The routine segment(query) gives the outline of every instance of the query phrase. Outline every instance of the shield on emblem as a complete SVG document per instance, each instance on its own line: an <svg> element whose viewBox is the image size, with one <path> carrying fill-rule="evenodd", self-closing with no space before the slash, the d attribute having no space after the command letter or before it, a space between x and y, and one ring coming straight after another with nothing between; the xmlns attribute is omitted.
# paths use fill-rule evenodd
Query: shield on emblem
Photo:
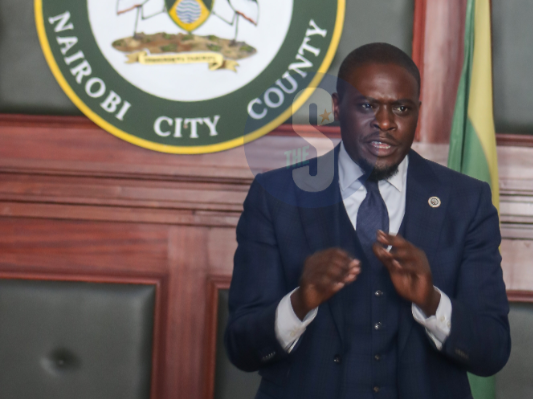
<svg viewBox="0 0 533 399"><path fill-rule="evenodd" d="M190 33L202 25L206 21L210 14L213 6L214 0L165 0L168 12L169 15L176 24L181 28Z"/></svg>

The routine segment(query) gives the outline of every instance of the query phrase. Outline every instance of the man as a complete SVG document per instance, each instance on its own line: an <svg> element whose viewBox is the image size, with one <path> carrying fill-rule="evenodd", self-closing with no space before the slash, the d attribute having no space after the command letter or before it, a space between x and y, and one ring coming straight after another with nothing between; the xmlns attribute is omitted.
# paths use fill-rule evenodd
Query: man
<svg viewBox="0 0 533 399"><path fill-rule="evenodd" d="M256 399L275 398L400 398L404 399L471 398L466 372L484 376L492 375L504 367L510 352L508 306L501 268L499 222L488 185L426 160L410 149L415 133L419 111L420 75L415 65L405 53L389 44L375 43L356 48L343 62L333 100L335 118L340 121L342 142L333 152L335 165L333 183L319 194L297 188L291 170L277 170L257 176L250 189L237 230L238 246L229 300L230 316L225 337L229 357L236 366L247 371L259 370L262 380ZM276 193L275 187L282 187L283 196Z"/></svg>

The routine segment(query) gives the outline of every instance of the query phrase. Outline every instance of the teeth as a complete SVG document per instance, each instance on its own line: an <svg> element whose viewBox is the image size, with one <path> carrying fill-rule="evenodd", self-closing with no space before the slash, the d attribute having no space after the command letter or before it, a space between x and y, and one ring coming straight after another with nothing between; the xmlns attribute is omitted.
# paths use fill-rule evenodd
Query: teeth
<svg viewBox="0 0 533 399"><path fill-rule="evenodd" d="M371 144L373 146L376 148L381 149L389 149L391 146L385 143L384 143L377 141L372 141Z"/></svg>

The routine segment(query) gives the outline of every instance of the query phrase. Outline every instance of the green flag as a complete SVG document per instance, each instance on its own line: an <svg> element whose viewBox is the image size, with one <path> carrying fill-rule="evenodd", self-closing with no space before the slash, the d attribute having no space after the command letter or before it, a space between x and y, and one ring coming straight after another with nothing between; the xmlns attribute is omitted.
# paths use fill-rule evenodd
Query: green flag
<svg viewBox="0 0 533 399"><path fill-rule="evenodd" d="M490 0L468 0L467 7L465 25L464 62L458 90L451 133L448 163L450 168L489 183L491 187L493 203L498 210L499 201L498 172L492 98L492 66L491 45ZM469 374L469 379L474 399L495 399L495 377L484 378Z"/></svg>

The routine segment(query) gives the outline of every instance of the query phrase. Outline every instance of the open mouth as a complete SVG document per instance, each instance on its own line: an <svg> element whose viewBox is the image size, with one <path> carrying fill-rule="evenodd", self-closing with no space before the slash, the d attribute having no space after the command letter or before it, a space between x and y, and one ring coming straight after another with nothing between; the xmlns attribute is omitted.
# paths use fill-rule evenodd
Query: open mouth
<svg viewBox="0 0 533 399"><path fill-rule="evenodd" d="M377 140L373 140L366 143L367 145L368 151L375 156L380 157L384 157L388 156L392 154L396 148L396 146L382 141Z"/></svg>
<svg viewBox="0 0 533 399"><path fill-rule="evenodd" d="M372 141L371 140L370 145L377 149L389 149L392 147L389 144L378 141Z"/></svg>

